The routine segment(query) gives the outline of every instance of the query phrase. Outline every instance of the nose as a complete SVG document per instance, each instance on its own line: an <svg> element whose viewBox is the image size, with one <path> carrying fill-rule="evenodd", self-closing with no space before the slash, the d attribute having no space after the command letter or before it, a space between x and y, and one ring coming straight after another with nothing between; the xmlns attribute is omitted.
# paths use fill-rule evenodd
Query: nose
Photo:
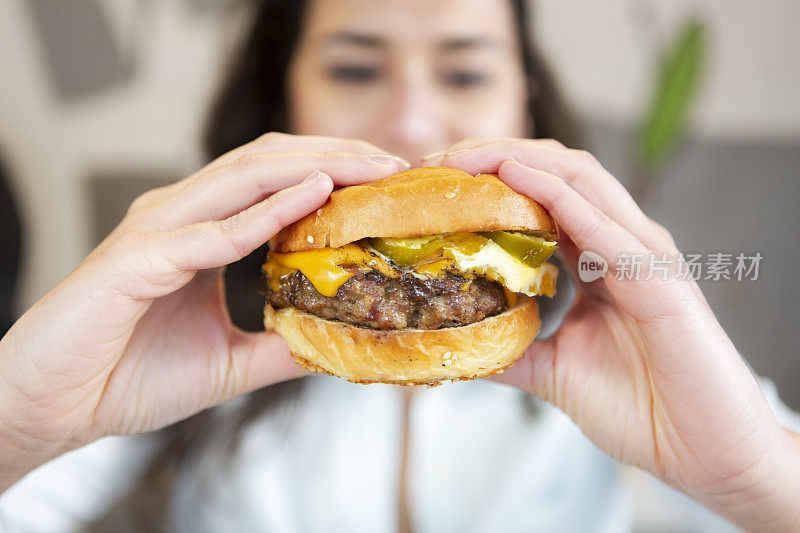
<svg viewBox="0 0 800 533"><path fill-rule="evenodd" d="M443 102L438 102L434 84L422 68L417 68L407 68L396 84L394 97L389 103L390 108L386 125L386 145L394 152L410 161L416 161L426 154L444 147L447 141Z"/></svg>

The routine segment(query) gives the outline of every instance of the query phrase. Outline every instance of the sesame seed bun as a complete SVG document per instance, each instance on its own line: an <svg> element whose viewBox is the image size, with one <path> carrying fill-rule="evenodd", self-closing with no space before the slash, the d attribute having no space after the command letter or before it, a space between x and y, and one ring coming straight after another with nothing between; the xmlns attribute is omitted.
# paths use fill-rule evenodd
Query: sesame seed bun
<svg viewBox="0 0 800 533"><path fill-rule="evenodd" d="M460 170L442 167L424 167L407 171L391 177L359 185L346 187L333 192L324 206L281 231L270 241L271 249L281 252L290 252L325 247L338 247L368 237L406 237L444 233L505 230L535 233L550 240L556 240L558 233L555 222L547 211L538 203L516 192L494 175L484 174L473 176Z"/></svg>

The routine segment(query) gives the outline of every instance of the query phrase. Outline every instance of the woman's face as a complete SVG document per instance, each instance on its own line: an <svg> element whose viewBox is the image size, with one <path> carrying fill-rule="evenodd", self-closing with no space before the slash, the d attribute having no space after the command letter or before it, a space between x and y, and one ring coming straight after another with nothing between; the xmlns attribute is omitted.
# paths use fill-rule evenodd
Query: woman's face
<svg viewBox="0 0 800 533"><path fill-rule="evenodd" d="M511 6L508 0L312 0L289 74L290 116L294 133L326 135L367 140L411 161L466 137L520 137L526 134L526 89Z"/></svg>

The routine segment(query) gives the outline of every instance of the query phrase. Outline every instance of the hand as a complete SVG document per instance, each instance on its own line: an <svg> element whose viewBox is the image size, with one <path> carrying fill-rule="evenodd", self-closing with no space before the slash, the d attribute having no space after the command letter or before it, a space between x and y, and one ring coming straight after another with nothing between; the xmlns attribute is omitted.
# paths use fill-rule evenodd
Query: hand
<svg viewBox="0 0 800 533"><path fill-rule="evenodd" d="M249 391L304 374L290 356L286 344L276 333L246 333L232 326L224 302L222 268L249 254L283 227L322 206L334 185L347 185L382 178L406 169L408 164L367 143L326 138L268 134L225 155L181 182L145 193L133 203L123 221L77 269L26 312L0 343L0 491L41 462L107 434L127 434L156 429Z"/></svg>
<svg viewBox="0 0 800 533"><path fill-rule="evenodd" d="M566 265L574 270L580 252L588 249L601 255L610 267L604 279L579 285L577 299L554 337L533 343L522 360L495 379L533 393L564 410L601 449L617 459L645 469L745 527L769 529L798 523L800 508L796 495L800 486L798 437L779 427L756 382L706 302L695 282L655 275L648 281L646 260L638 280L615 279L614 273L620 253L676 257L678 250L669 232L643 214L621 184L588 153L569 149L554 140L468 140L450 148L445 155L430 157L423 162L463 169L470 173L497 173L508 185L545 206L563 230L560 252Z"/></svg>

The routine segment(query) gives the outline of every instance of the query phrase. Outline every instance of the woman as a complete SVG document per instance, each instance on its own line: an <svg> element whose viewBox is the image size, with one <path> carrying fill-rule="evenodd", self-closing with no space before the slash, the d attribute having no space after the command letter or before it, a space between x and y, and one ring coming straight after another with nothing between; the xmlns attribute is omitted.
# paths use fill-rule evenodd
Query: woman
<svg viewBox="0 0 800 533"><path fill-rule="evenodd" d="M167 431L164 443L146 437L87 448L62 461L91 461L97 477L114 481L60 492L61 504L71 514L58 525L98 515L141 470L149 472L121 504L151 529L250 531L269 530L618 530L626 527L611 460L599 453L561 413L547 406L530 416L514 390L479 381L404 394L390 387L362 387L323 377L308 378L292 404L279 403L296 385L273 386L301 376L279 336L233 327L224 300L222 268L252 253L282 227L320 207L333 187L377 179L405 169L408 161L457 167L470 172L495 172L512 187L546 206L563 228L563 260L571 268L581 250L597 251L614 269L619 253L677 253L670 234L642 213L621 185L589 155L551 140L527 140L523 137L561 137L553 114L551 86L536 56L528 53L522 2L466 0L434 3L419 0L262 2L250 41L212 121L212 150L226 152L191 177L141 196L111 235L69 276L19 320L0 344L0 485L5 489L41 463L107 435L138 433L161 428L221 402L272 384L254 395L191 418ZM609 277L580 287L577 299L553 338L533 343L523 360L497 379L558 406L608 456L642 468L744 528L786 531L800 524L800 436L780 427L753 377L691 280L619 280ZM9 497L49 500L41 484L36 492L9 492ZM46 520L45 515L20 518L6 499L5 520ZM296 135L268 134L235 148L267 128L291 131Z"/></svg>

